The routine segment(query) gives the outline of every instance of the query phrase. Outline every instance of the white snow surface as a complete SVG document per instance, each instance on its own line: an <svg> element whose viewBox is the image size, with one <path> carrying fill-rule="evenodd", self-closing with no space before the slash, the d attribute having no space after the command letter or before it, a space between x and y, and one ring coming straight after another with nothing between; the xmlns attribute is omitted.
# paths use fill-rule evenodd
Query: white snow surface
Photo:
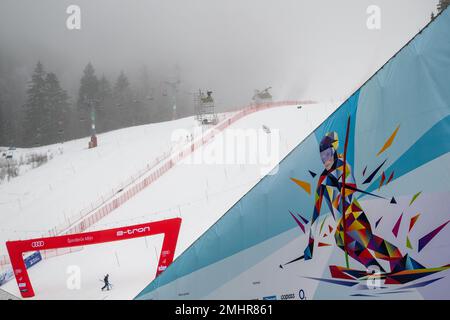
<svg viewBox="0 0 450 320"><path fill-rule="evenodd" d="M0 185L0 217L2 221L0 233L0 254L6 253L4 242L8 239L29 238L39 236L46 230L63 221L65 217L75 213L104 193L116 186L173 146L172 133L179 128L195 132L196 122L192 116L180 120L123 129L99 135L99 147L90 150L86 149L87 139L82 139L64 143L64 152L40 167L29 171L7 183ZM257 112L243 118L215 137L214 141L199 149L179 163L159 179L94 225L90 230L99 230L176 217L183 218L175 255L175 259L212 225L237 201L263 177L260 165L251 163L219 164L194 163L193 159L200 153L211 154L220 150L220 139L233 130L246 129L262 130L263 126L270 128L270 135L279 132L279 161L283 158L333 112L339 104L320 103L302 106L301 110L295 106L280 107ZM97 245L86 246L80 251L47 259L29 269L29 273L36 296L32 299L132 299L154 278L162 243L162 235ZM15 279L3 285L2 289L20 297ZM112 290L102 292L100 279L109 272ZM76 277L79 270L80 287L76 287Z"/></svg>

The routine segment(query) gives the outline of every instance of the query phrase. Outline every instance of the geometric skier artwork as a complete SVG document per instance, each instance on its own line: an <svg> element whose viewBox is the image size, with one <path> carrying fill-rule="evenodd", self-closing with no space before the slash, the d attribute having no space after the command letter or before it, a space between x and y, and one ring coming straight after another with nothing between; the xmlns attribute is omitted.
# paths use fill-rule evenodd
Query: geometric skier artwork
<svg viewBox="0 0 450 320"><path fill-rule="evenodd" d="M356 199L355 195L359 190L350 166L346 161L345 155L338 153L339 135L335 132L329 132L321 139L320 144L321 159L325 167L317 182L314 209L311 225L319 218L321 208L325 202L337 224L336 232L334 236L337 247L344 251L346 256L352 258L365 267L377 266L380 271L378 278L384 280L385 285L404 284L449 269L450 265L428 268L415 260L408 254L402 254L398 247L386 240L372 233L372 227L361 205ZM366 271L346 267L330 266L330 273L333 278L366 281L371 274ZM309 242L302 256L294 259L293 261L306 261L313 258L314 241L311 228L309 235ZM441 231L450 220L419 240L419 251ZM384 160L362 183L367 185L376 178L378 173L387 160ZM394 236L398 237L402 219L404 214L402 212L393 226L392 232ZM381 154L391 147L399 127L394 132L377 155ZM304 234L307 227L312 228L307 223L303 224L291 213ZM420 215L420 213L411 218L408 233L414 227ZM388 261L390 269L386 271L380 263L378 259ZM308 192L312 183L302 181L300 185L298 180L290 178L300 186L308 185ZM408 205L411 206L422 192L417 192L412 198ZM318 242L317 248L332 246L328 243ZM406 241L406 247L412 250L412 245L408 235ZM384 171L380 176L380 187L386 179ZM380 217L374 225L375 229L383 217ZM348 136L344 137L346 147L348 144ZM319 231L323 228L323 221ZM393 179L393 173L389 179Z"/></svg>
<svg viewBox="0 0 450 320"><path fill-rule="evenodd" d="M288 297L314 299L450 299L450 252L448 248L450 236L450 149L450 53L450 9L446 9L358 89L310 134L288 153L279 163L276 174L266 176L244 195L209 229L138 295L137 299L264 299L282 299Z"/></svg>

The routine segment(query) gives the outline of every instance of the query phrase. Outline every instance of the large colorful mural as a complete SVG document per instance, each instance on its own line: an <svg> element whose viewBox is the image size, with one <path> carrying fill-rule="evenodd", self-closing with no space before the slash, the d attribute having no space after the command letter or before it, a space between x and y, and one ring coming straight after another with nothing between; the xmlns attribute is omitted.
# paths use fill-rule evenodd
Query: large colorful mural
<svg viewBox="0 0 450 320"><path fill-rule="evenodd" d="M137 299L412 299L450 299L450 173L450 41L450 11L446 10L420 33L306 139L299 144L280 164L276 174L266 176L219 220L138 295Z"/></svg>

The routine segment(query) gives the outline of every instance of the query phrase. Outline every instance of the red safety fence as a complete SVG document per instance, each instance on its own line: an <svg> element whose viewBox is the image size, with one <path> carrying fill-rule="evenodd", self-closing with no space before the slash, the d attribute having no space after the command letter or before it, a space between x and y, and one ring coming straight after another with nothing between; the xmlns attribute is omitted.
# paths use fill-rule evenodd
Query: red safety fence
<svg viewBox="0 0 450 320"><path fill-rule="evenodd" d="M73 217L68 219L63 223L51 229L43 236L55 236L63 234L78 233L83 232L106 216L147 187L157 180L180 161L188 156L214 139L215 135L249 114L272 108L291 105L310 104L315 103L312 101L304 101L286 100L288 101L271 102L249 105L234 112L215 126L211 128L200 137L196 139L182 149L174 153L169 154L165 154L157 158L153 163L148 165L130 178L118 188L105 195ZM3 254L0 258L0 266L10 264L9 257ZM49 256L61 255L56 252Z"/></svg>

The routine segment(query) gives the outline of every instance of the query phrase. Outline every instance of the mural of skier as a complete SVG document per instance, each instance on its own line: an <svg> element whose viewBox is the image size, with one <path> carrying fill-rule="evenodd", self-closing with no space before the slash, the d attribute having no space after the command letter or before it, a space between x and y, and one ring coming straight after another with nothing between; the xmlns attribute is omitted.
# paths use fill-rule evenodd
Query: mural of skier
<svg viewBox="0 0 450 320"><path fill-rule="evenodd" d="M320 158L325 168L318 178L315 194L314 206L307 245L302 256L291 261L286 264L301 260L312 260L315 242L315 235L317 231L317 221L323 209L324 199L336 223L336 230L334 236L336 245L345 253L347 267L330 266L331 277L345 279L367 279L374 269L381 271L380 277L386 279L385 284L403 284L434 273L448 269L449 265L438 268L427 268L412 258L407 254L403 255L398 247L372 232L372 226L356 196L358 192L381 198L381 196L358 189L351 166L346 159L350 121L349 117L345 141L344 154L338 154L339 140L338 133L334 131L326 133L321 140L319 146ZM349 268L348 256L363 265L367 269L363 271ZM384 260L389 262L390 269L387 273L378 260Z"/></svg>

